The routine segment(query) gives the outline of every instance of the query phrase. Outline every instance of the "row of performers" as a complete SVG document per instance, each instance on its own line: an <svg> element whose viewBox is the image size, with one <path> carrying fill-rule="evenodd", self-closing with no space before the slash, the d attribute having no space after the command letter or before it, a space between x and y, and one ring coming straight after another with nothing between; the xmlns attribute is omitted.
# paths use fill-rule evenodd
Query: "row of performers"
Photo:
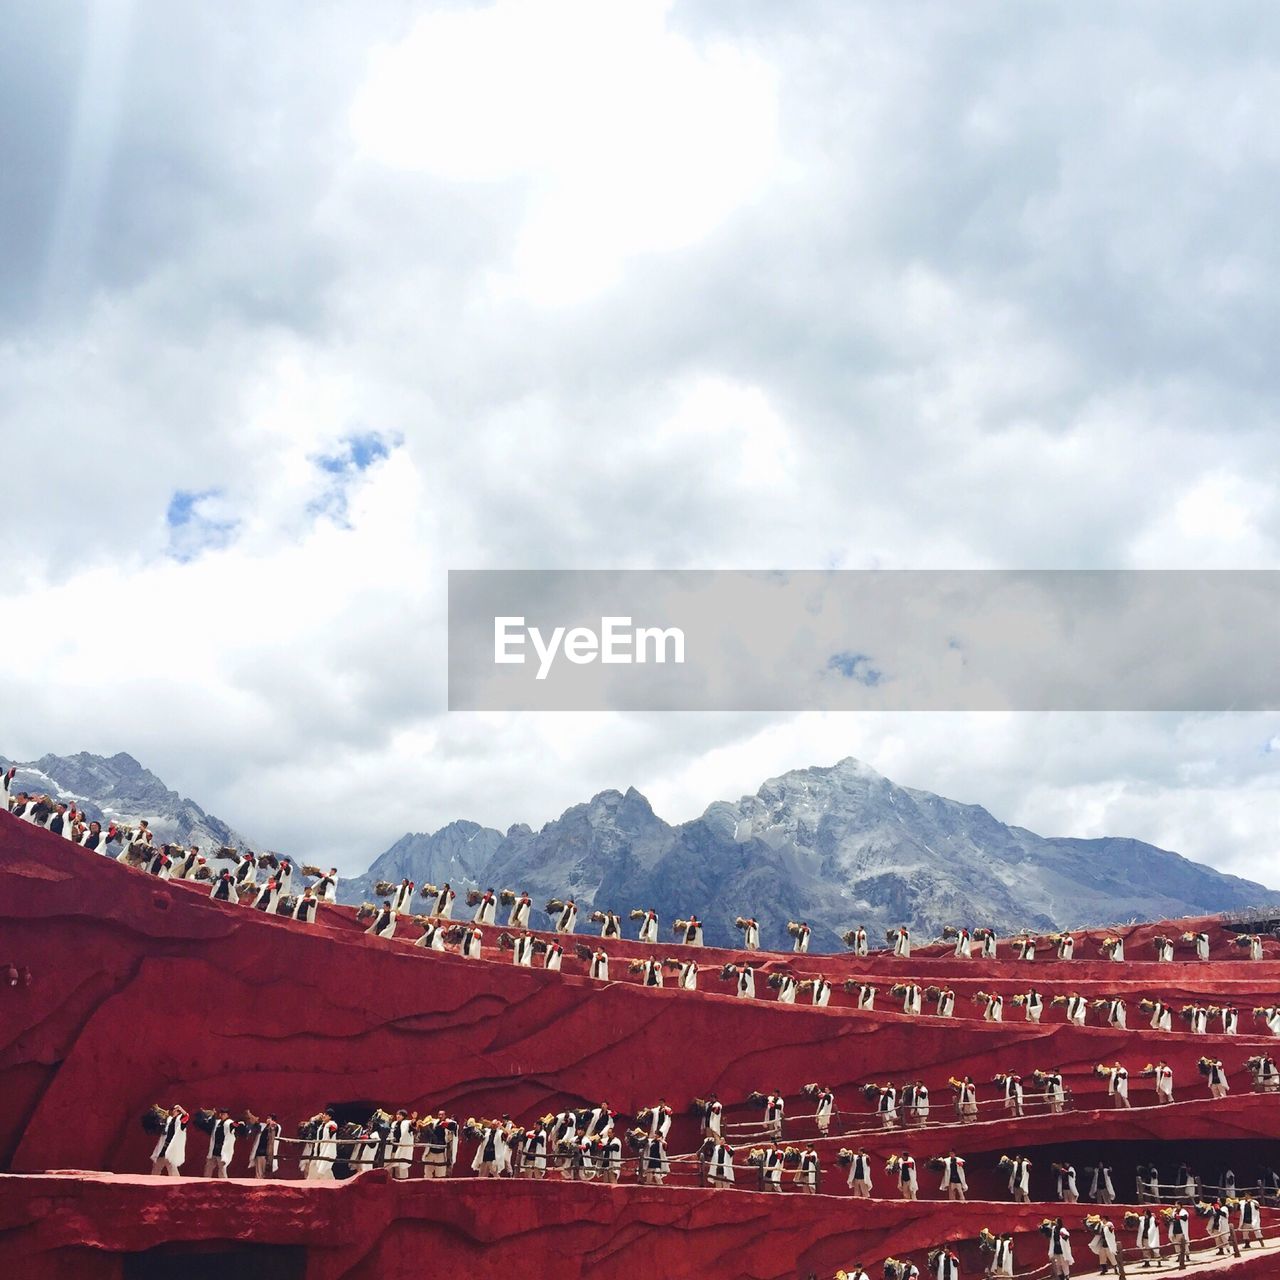
<svg viewBox="0 0 1280 1280"><path fill-rule="evenodd" d="M604 1101L595 1107L548 1114L526 1128L504 1116L499 1120L458 1122L443 1111L422 1117L414 1110L376 1111L363 1123L340 1124L330 1110L312 1116L299 1127L297 1139L285 1139L277 1116L232 1118L227 1108L206 1109L195 1114L194 1125L209 1136L203 1176L228 1178L239 1143L244 1140L248 1172L258 1179L277 1175L284 1147L293 1144L303 1179L332 1179L338 1160L355 1171L378 1166L407 1179L419 1155L424 1177L446 1177L456 1165L460 1136L476 1141L470 1169L481 1176L544 1176L550 1169L566 1176L620 1181L625 1148L636 1158L640 1181L662 1183L672 1170L667 1147L673 1120L673 1110L662 1100L638 1113L623 1135L616 1114ZM785 1173L798 1190L817 1191L822 1163L814 1142L782 1147L785 1100L781 1094L752 1094L749 1100L762 1109L765 1144L749 1150L740 1168L754 1171L756 1184L766 1191L781 1190ZM701 1145L689 1162L711 1186L735 1184L735 1152L725 1137L722 1103L713 1095L692 1103L700 1121ZM143 1118L143 1127L157 1136L151 1158L153 1174L177 1176L185 1160L189 1115L179 1104L166 1109L156 1105ZM1137 1169L1139 1198L1152 1200L1197 1199L1205 1188L1185 1163L1167 1186L1152 1165ZM871 1198L874 1184L872 1157L864 1147L839 1149L834 1166L847 1171L847 1185L856 1198ZM939 1191L949 1200L967 1199L967 1160L952 1150L927 1162L939 1176ZM1032 1201L1032 1160L1022 1154L1002 1156L997 1164L1014 1202ZM917 1160L905 1148L885 1162L894 1194L915 1201L919 1187ZM1084 1170L1088 1198L1103 1205L1116 1202L1112 1167L1102 1159ZM1067 1161L1051 1165L1057 1200L1076 1204L1081 1191L1076 1168ZM804 1089L816 1105L819 1136L826 1137L834 1111L833 1092L816 1084ZM1280 1191L1280 1180L1272 1169L1261 1175L1260 1190L1270 1199ZM1213 1189L1229 1197L1236 1196L1235 1174L1226 1169Z"/></svg>
<svg viewBox="0 0 1280 1280"><path fill-rule="evenodd" d="M1194 1254L1193 1212L1180 1205L1124 1213L1123 1229L1133 1233L1133 1246L1124 1250L1119 1239L1120 1229L1111 1217L1101 1214L1088 1214L1081 1227L1089 1250L1095 1255L1100 1275L1123 1272L1124 1261L1140 1262L1141 1267L1159 1266L1166 1257L1184 1269ZM1261 1217L1257 1201L1203 1202L1195 1205L1195 1217L1204 1220L1206 1232L1199 1244L1213 1256L1224 1256L1233 1231L1240 1249L1263 1248ZM928 1251L924 1269L909 1259L887 1258L880 1268L885 1280L962 1280L961 1259L954 1249L944 1244ZM1047 1275L1052 1280L1070 1277L1075 1261L1070 1230L1061 1217L1043 1220L1038 1230L1047 1242ZM982 1276L1004 1280L1015 1276L1014 1235L982 1229L977 1242L984 1259ZM835 1280L871 1280L860 1261L836 1272Z"/></svg>

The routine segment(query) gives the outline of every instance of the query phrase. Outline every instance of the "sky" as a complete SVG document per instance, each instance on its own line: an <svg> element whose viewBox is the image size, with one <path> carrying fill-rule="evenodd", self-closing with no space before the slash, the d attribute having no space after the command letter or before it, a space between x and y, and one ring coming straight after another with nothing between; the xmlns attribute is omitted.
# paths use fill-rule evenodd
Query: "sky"
<svg viewBox="0 0 1280 1280"><path fill-rule="evenodd" d="M856 756L897 781L974 803L1046 835L1131 835L1280 887L1280 714L461 714L445 710L446 571L464 568L1280 568L1279 226L1273 212L1280 157L1280 13L1270 4L920 4L507 0L493 3L226 6L149 0L17 0L0 51L0 449L2 753L130 752L181 792L263 843L357 870L406 830L432 830L454 818L539 825L603 788L636 786L673 822L786 770Z"/></svg>

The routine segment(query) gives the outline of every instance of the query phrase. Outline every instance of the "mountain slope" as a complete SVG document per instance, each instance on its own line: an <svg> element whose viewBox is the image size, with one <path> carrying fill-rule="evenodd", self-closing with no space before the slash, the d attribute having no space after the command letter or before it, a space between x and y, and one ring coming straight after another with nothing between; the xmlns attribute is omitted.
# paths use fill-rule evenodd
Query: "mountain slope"
<svg viewBox="0 0 1280 1280"><path fill-rule="evenodd" d="M1049 838L1001 823L983 808L896 785L859 761L846 759L831 767L796 770L765 782L754 796L711 804L700 818L673 827L657 816L639 791L605 791L535 832L521 824L502 837L488 829L493 852L486 861L469 861L470 883L530 890L539 906L544 898L573 892L583 907L606 906L621 912L650 905L659 911L666 931L675 917L692 911L705 918L707 942L726 946L736 941L735 914L758 916L765 946L785 947L787 919L805 919L814 927L813 949L839 949L839 933L859 923L878 932L902 921L931 936L951 921L993 925L1005 933L1021 927L1042 930L1118 920L1165 918L1247 906L1272 895L1262 885L1229 876L1137 840ZM399 874L422 882L411 860L404 860Z"/></svg>

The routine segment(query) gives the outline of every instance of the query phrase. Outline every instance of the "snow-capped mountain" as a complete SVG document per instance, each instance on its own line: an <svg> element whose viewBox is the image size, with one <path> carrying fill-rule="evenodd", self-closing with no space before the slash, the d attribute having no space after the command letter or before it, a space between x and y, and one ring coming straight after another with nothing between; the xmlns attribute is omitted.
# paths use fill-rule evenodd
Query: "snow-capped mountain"
<svg viewBox="0 0 1280 1280"><path fill-rule="evenodd" d="M539 907L545 898L573 893L582 908L607 907L620 912L652 905L660 914L668 937L670 920L693 911L703 919L709 944L735 943L734 916L757 916L765 946L785 947L787 920L805 920L814 928L813 949L840 949L839 933L859 923L878 931L903 921L929 936L951 922L1040 930L1227 910L1275 897L1271 890L1133 839L1046 838L1000 822L984 809L897 785L851 757L831 767L801 768L768 781L754 795L710 805L701 817L674 827L659 818L639 791L605 791L535 832L521 823L504 835L485 828L493 851L487 858L466 857L457 863L463 884L530 891ZM459 889L459 871L441 877L439 861L416 864L406 842L436 839L407 836L374 863L366 882L348 882L346 901L377 879L449 880ZM468 847L483 849L475 832Z"/></svg>
<svg viewBox="0 0 1280 1280"><path fill-rule="evenodd" d="M146 818L162 842L238 847L249 842L219 819L205 812L198 804L167 788L164 783L127 753L119 753L109 758L83 752L66 757L49 754L33 762L10 761L0 757L0 769L7 770L11 764L17 767L12 790L47 795L67 803L73 802L92 819L130 824Z"/></svg>

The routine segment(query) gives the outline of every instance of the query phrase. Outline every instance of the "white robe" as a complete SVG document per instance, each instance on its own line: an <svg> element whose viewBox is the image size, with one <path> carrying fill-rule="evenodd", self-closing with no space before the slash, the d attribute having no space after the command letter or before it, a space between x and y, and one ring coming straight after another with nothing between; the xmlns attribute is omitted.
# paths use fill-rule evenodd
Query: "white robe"
<svg viewBox="0 0 1280 1280"><path fill-rule="evenodd" d="M607 955L603 953L598 953L592 956L590 971L590 977L596 980L609 981L609 960Z"/></svg>
<svg viewBox="0 0 1280 1280"><path fill-rule="evenodd" d="M831 993L831 984L824 979L816 978L812 988L812 1004L817 1007L828 1007Z"/></svg>
<svg viewBox="0 0 1280 1280"><path fill-rule="evenodd" d="M911 947L909 931L905 929L894 930L893 955L900 957L910 957Z"/></svg>
<svg viewBox="0 0 1280 1280"><path fill-rule="evenodd" d="M544 954L544 970L556 972L561 970L563 951L554 945L549 945L547 950Z"/></svg>
<svg viewBox="0 0 1280 1280"><path fill-rule="evenodd" d="M717 1146L713 1151L708 1166L708 1176L711 1180L733 1184L735 1179L731 1150L725 1146Z"/></svg>
<svg viewBox="0 0 1280 1280"><path fill-rule="evenodd" d="M396 926L396 912L392 909L380 908L376 913L372 922L364 932L368 935L377 936L389 939L394 937Z"/></svg>
<svg viewBox="0 0 1280 1280"><path fill-rule="evenodd" d="M1040 1023L1043 1010L1043 999L1037 994L1028 993L1023 1003L1025 1021L1036 1024Z"/></svg>
<svg viewBox="0 0 1280 1280"><path fill-rule="evenodd" d="M1143 1249L1159 1249L1161 1241L1159 1221L1154 1215L1143 1214L1138 1225L1136 1240L1137 1247Z"/></svg>
<svg viewBox="0 0 1280 1280"><path fill-rule="evenodd" d="M462 957L476 959L482 959L482 933L478 930L470 930L464 937L461 950Z"/></svg>
<svg viewBox="0 0 1280 1280"><path fill-rule="evenodd" d="M793 952L802 954L808 952L811 931L805 927L794 939Z"/></svg>
<svg viewBox="0 0 1280 1280"><path fill-rule="evenodd" d="M315 887L315 895L322 901L336 904L336 889L338 878L337 873L330 873L317 880Z"/></svg>
<svg viewBox="0 0 1280 1280"><path fill-rule="evenodd" d="M563 934L571 935L575 932L578 913L578 909L575 903L570 902L565 905L561 912L556 925L555 932Z"/></svg>
<svg viewBox="0 0 1280 1280"><path fill-rule="evenodd" d="M847 1186L852 1187L856 1184L863 1185L869 1192L872 1187L872 1176L870 1159L867 1155L855 1155L849 1167L849 1174L847 1180Z"/></svg>
<svg viewBox="0 0 1280 1280"><path fill-rule="evenodd" d="M758 950L760 945L759 938L759 929L757 924L752 923L747 926L743 932L744 937L743 942L744 949L749 950Z"/></svg>
<svg viewBox="0 0 1280 1280"><path fill-rule="evenodd" d="M1074 938L1069 936L1062 939L1058 946L1058 958L1061 960L1069 960L1073 959L1074 951Z"/></svg>
<svg viewBox="0 0 1280 1280"><path fill-rule="evenodd" d="M658 920L656 914L647 914L641 922L638 939L641 943L656 943L658 939Z"/></svg>
<svg viewBox="0 0 1280 1280"><path fill-rule="evenodd" d="M496 899L485 894L477 905L473 919L473 923L484 925L493 925L496 921Z"/></svg>
<svg viewBox="0 0 1280 1280"><path fill-rule="evenodd" d="M971 943L970 938L967 932L963 931L957 935L953 955L958 958L969 958L971 954Z"/></svg>
<svg viewBox="0 0 1280 1280"><path fill-rule="evenodd" d="M164 1159L172 1165L175 1171L180 1171L185 1158L187 1135L187 1125L182 1122L188 1118L171 1116L166 1119L164 1131L158 1136L156 1145L151 1154L152 1161Z"/></svg>
<svg viewBox="0 0 1280 1280"><path fill-rule="evenodd" d="M1108 1025L1123 1029L1127 1029L1127 1013L1125 1005L1122 1000L1117 999L1110 1002L1108 1008Z"/></svg>
<svg viewBox="0 0 1280 1280"><path fill-rule="evenodd" d="M702 924L698 923L686 928L684 939L684 945L699 947L704 945Z"/></svg>
<svg viewBox="0 0 1280 1280"><path fill-rule="evenodd" d="M921 991L918 985L909 983L903 997L903 1013L910 1016L918 1016L921 1011Z"/></svg>
<svg viewBox="0 0 1280 1280"><path fill-rule="evenodd" d="M1122 1070L1113 1070L1108 1073L1108 1096L1117 1096L1127 1099L1128 1095L1128 1076L1127 1071Z"/></svg>
<svg viewBox="0 0 1280 1280"><path fill-rule="evenodd" d="M268 1174L274 1174L278 1168L278 1154L272 1154L273 1150L278 1153L278 1146L279 1130L268 1130L267 1123L263 1121L263 1126L256 1132L249 1154L249 1159L251 1167L260 1154L266 1162L265 1169Z"/></svg>
<svg viewBox="0 0 1280 1280"><path fill-rule="evenodd" d="M414 1134L412 1122L407 1119L398 1119L392 1123L388 1140L388 1148L384 1163L400 1165L407 1171L413 1160L414 1148Z"/></svg>
<svg viewBox="0 0 1280 1280"><path fill-rule="evenodd" d="M432 915L444 919L450 919L456 894L451 888L442 887L437 893Z"/></svg>
<svg viewBox="0 0 1280 1280"><path fill-rule="evenodd" d="M678 989L692 991L697 989L697 978L698 968L695 962L688 961L681 964L678 982Z"/></svg>
<svg viewBox="0 0 1280 1280"><path fill-rule="evenodd" d="M784 976L781 983L777 999L779 1003L790 1004L794 1004L796 995L796 983L795 979L789 976Z"/></svg>
<svg viewBox="0 0 1280 1280"><path fill-rule="evenodd" d="M497 1176L508 1159L508 1150L504 1132L498 1127L485 1127L481 1134L480 1140L471 1165L473 1171L488 1176ZM486 1158L487 1151L492 1153Z"/></svg>
<svg viewBox="0 0 1280 1280"><path fill-rule="evenodd" d="M748 967L744 967L738 971L737 980L737 996L740 998L755 999L755 989L754 972Z"/></svg>
<svg viewBox="0 0 1280 1280"><path fill-rule="evenodd" d="M531 901L524 897L520 897L513 903L508 920L508 928L528 928L531 906Z"/></svg>
<svg viewBox="0 0 1280 1280"><path fill-rule="evenodd" d="M235 1149L235 1122L228 1119L217 1121L210 1135L208 1154L208 1159L221 1161L229 1168L234 1157Z"/></svg>
<svg viewBox="0 0 1280 1280"><path fill-rule="evenodd" d="M856 932L853 953L857 956L867 956L869 951L867 936L865 930L860 929Z"/></svg>
<svg viewBox="0 0 1280 1280"><path fill-rule="evenodd" d="M412 883L397 885L390 898L392 907L398 914L403 913L412 905L414 887Z"/></svg>
<svg viewBox="0 0 1280 1280"><path fill-rule="evenodd" d="M953 1184L967 1191L967 1180L965 1172L965 1163L963 1158L956 1157L954 1161L954 1172L951 1167L949 1158L944 1157L940 1186L940 1190L945 1191Z"/></svg>
<svg viewBox="0 0 1280 1280"><path fill-rule="evenodd" d="M937 1016L944 1018L950 1018L954 1017L955 994L951 990L941 994L937 1006Z"/></svg>
<svg viewBox="0 0 1280 1280"><path fill-rule="evenodd" d="M995 996L986 1003L983 1015L983 1020L993 1022L1002 1022L1003 1018L1003 998L999 996Z"/></svg>
<svg viewBox="0 0 1280 1280"><path fill-rule="evenodd" d="M439 952L444 952L446 948L444 943L441 926L432 924L425 927L422 934L413 945L417 947Z"/></svg>

